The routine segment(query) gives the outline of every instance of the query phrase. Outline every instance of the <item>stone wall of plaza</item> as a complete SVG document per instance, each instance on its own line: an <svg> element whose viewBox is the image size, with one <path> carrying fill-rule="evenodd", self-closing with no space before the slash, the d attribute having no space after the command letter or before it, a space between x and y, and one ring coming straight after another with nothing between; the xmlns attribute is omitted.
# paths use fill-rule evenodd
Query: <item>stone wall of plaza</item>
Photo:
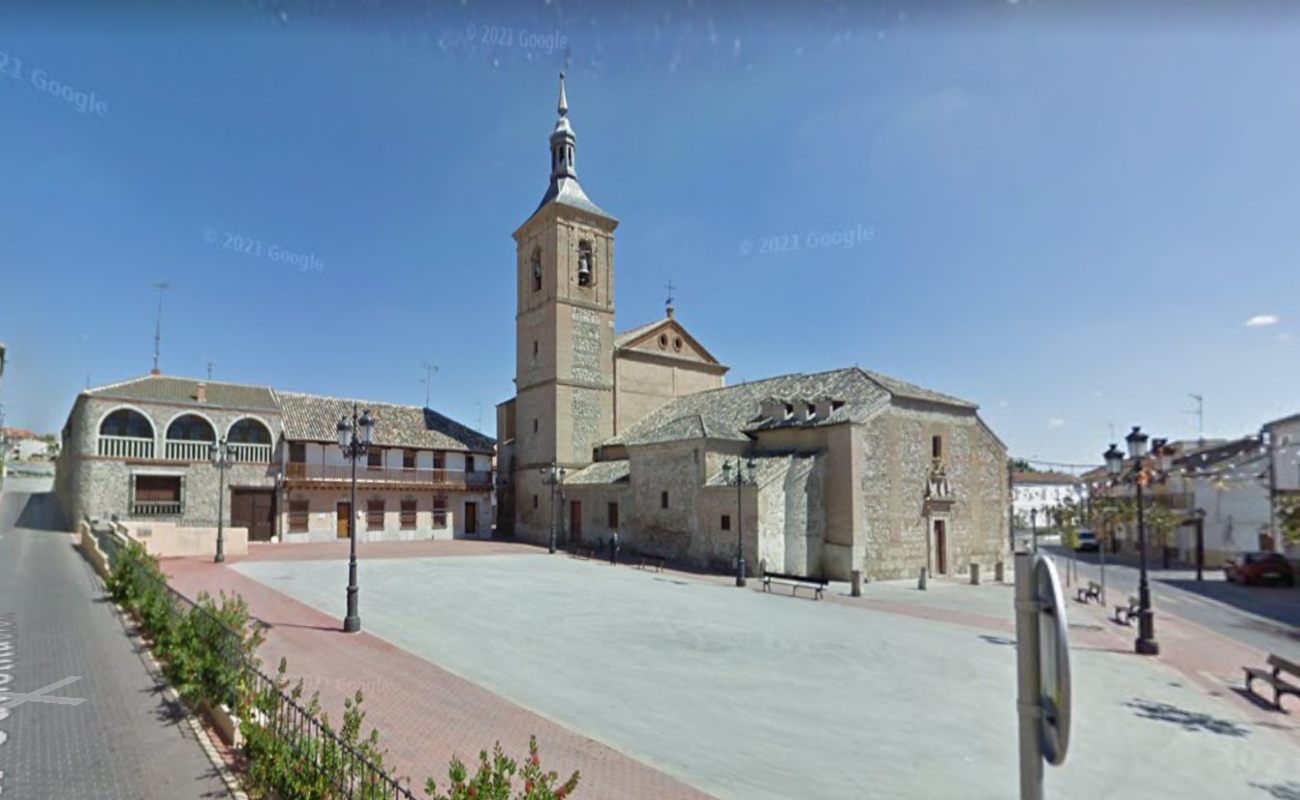
<svg viewBox="0 0 1300 800"><path fill-rule="evenodd" d="M932 526L934 519L945 519L948 545L947 560L949 574L964 572L972 562L979 563L985 573L1000 560L1006 560L1009 546L1007 523L1008 495L1006 449L978 420L973 412L962 414L920 404L897 405L855 428L862 460L861 493L865 509L864 574L871 579L914 577L922 566L936 567ZM954 499L950 506L927 506L924 499L931 468L931 442L934 435L943 436L943 458Z"/></svg>
<svg viewBox="0 0 1300 800"><path fill-rule="evenodd" d="M492 534L493 497L490 491L437 493L385 488L359 484L356 493L355 524L359 542L396 541L465 538L490 538ZM282 490L278 503L276 528L283 542L332 541L338 538L338 505L350 501L350 488L295 487ZM289 502L308 500L308 522L306 531L290 531ZM416 500L416 520L414 529L403 530L401 524L401 502L410 499ZM384 521L382 526L372 529L368 523L368 501L384 500ZM477 533L466 533L466 515L465 504L471 502L476 503ZM436 525L434 519L434 501L438 496L445 500L445 520Z"/></svg>
<svg viewBox="0 0 1300 800"><path fill-rule="evenodd" d="M72 521L86 516L101 518L129 516L134 475L182 476L183 516L172 520L191 525L214 525L217 518L219 471L206 460L194 462L165 460L165 431L172 420L185 413L196 413L208 420L221 437L235 421L250 417L260 420L272 433L280 427L278 417L270 413L193 408L163 404L118 401L84 396L78 399L69 421L66 440L58 462L56 492L67 520ZM98 455L99 427L105 415L120 408L130 408L148 417L154 428L154 458L125 459ZM268 463L237 463L228 468L226 473L227 499L231 488L273 488L276 484L276 466ZM230 504L226 501L223 518L229 522ZM272 460L279 458L273 448Z"/></svg>

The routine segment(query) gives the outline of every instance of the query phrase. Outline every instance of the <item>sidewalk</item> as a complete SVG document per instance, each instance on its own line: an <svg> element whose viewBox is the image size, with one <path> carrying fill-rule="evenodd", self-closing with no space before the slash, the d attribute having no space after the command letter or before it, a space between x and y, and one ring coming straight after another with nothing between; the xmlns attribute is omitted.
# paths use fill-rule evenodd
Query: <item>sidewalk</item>
<svg viewBox="0 0 1300 800"><path fill-rule="evenodd" d="M360 688L364 692L365 729L378 728L391 773L408 779L420 797L427 776L445 784L447 767L454 754L473 764L480 749L490 750L498 739L511 757L526 755L529 735L537 735L544 765L564 776L580 768L583 797L658 798L707 798L702 793L608 747L517 706L476 685L365 632L343 635L339 621L208 559L169 559L161 563L173 587L192 598L201 591L237 593L244 597L256 617L268 625L267 638L259 653L268 674L273 674L280 658L287 658L290 678L303 678L307 696L318 690L322 707L337 722L341 717L344 699ZM299 558L313 545L283 547L283 551ZM345 592L346 564L339 563L339 593ZM509 636L509 631L484 631L485 636ZM360 595L364 626L366 596ZM365 548L373 555L376 545Z"/></svg>

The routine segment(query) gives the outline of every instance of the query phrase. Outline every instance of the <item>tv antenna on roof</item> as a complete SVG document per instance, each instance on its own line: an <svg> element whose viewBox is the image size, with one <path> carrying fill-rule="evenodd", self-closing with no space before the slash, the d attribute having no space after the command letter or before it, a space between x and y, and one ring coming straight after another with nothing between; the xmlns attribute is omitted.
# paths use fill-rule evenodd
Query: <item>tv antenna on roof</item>
<svg viewBox="0 0 1300 800"><path fill-rule="evenodd" d="M425 385L426 393L424 408L430 408L430 402L431 376L440 369L437 365L426 362L422 362L421 366L425 371L425 377L420 380Z"/></svg>
<svg viewBox="0 0 1300 800"><path fill-rule="evenodd" d="M160 374L159 364L161 337L161 318L164 292L170 288L170 284L165 280L154 283L154 287L158 292L158 301L155 332L152 374L156 375Z"/></svg>
<svg viewBox="0 0 1300 800"><path fill-rule="evenodd" d="M1204 429L1203 396L1199 394L1189 393L1188 395L1196 404L1196 408L1185 413L1194 414L1197 416L1198 441L1204 442Z"/></svg>

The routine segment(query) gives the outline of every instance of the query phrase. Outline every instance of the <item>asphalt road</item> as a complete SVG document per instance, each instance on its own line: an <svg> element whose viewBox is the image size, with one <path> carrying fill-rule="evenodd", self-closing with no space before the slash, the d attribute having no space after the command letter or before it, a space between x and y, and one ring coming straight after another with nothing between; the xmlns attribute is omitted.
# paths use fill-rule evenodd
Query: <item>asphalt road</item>
<svg viewBox="0 0 1300 800"><path fill-rule="evenodd" d="M1159 559L1148 565L1149 581L1156 618L1156 631L1159 638L1159 616L1162 609L1250 646L1300 660L1300 588L1243 586L1226 582L1221 568L1203 570L1203 581L1197 581L1194 569L1159 569ZM1137 594L1139 571L1126 555L1119 564L1113 555L1107 554L1105 571L1107 600L1111 607ZM1100 580L1100 558L1098 553L1071 554L1078 560L1078 574L1082 580ZM1057 558L1059 567L1065 568L1068 550L1059 547L1042 547Z"/></svg>
<svg viewBox="0 0 1300 800"><path fill-rule="evenodd" d="M74 547L48 490L50 480L10 477L0 495L0 800L47 798L163 799L229 797L228 792L182 716L164 698L160 686L127 636L103 593L101 583Z"/></svg>

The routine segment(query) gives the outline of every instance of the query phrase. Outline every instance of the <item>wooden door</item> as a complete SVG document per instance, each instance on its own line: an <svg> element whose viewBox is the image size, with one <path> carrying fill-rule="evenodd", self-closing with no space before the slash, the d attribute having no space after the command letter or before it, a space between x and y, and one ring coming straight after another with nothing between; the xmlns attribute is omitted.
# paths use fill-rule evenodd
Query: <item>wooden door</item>
<svg viewBox="0 0 1300 800"><path fill-rule="evenodd" d="M274 531L274 492L270 490L231 489L230 522L231 526L247 528L249 541L270 541Z"/></svg>
<svg viewBox="0 0 1300 800"><path fill-rule="evenodd" d="M581 542L582 532L582 509L581 502L573 499L570 503L570 530L572 542L577 543Z"/></svg>
<svg viewBox="0 0 1300 800"><path fill-rule="evenodd" d="M464 508L465 515L464 524L464 530L465 534L477 534L477 502L470 501L465 503Z"/></svg>
<svg viewBox="0 0 1300 800"><path fill-rule="evenodd" d="M946 534L946 520L936 520L934 523L934 540L935 570L936 574L946 575L948 571L947 559Z"/></svg>
<svg viewBox="0 0 1300 800"><path fill-rule="evenodd" d="M350 502L340 502L337 506L337 527L336 532L338 538L348 538L349 534L349 521L352 515L352 508Z"/></svg>

